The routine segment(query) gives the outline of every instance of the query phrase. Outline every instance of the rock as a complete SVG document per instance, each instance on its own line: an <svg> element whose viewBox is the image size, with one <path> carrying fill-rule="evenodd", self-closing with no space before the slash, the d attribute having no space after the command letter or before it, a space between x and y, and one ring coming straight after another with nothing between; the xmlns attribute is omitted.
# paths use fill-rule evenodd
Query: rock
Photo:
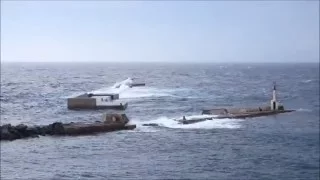
<svg viewBox="0 0 320 180"><path fill-rule="evenodd" d="M42 126L40 132L42 133L40 134L48 135L46 134L51 135L53 134L52 129L52 124L50 124L46 126Z"/></svg>
<svg viewBox="0 0 320 180"><path fill-rule="evenodd" d="M60 135L65 134L65 132L63 124L60 122L56 122L52 124L52 130L53 134Z"/></svg>
<svg viewBox="0 0 320 180"><path fill-rule="evenodd" d="M35 134L34 134L29 137L33 138L39 138L39 135Z"/></svg>
<svg viewBox="0 0 320 180"><path fill-rule="evenodd" d="M56 122L54 123L47 125L49 126L44 126L43 128L43 132L46 134L52 135L59 134L63 134L64 132L63 124L60 122Z"/></svg>
<svg viewBox="0 0 320 180"><path fill-rule="evenodd" d="M33 126L35 127L28 127L26 130L27 135L31 137L38 136L40 133L38 129L36 128L38 127Z"/></svg>
<svg viewBox="0 0 320 180"><path fill-rule="evenodd" d="M6 131L10 131L8 130L12 128L11 124L6 124L2 126L0 126L1 131L5 132Z"/></svg>
<svg viewBox="0 0 320 180"><path fill-rule="evenodd" d="M13 140L22 138L23 136L16 128L15 126L7 125L9 126L4 126L1 131L2 132L4 132L4 138L2 139L7 140Z"/></svg>
<svg viewBox="0 0 320 180"><path fill-rule="evenodd" d="M20 124L16 126L15 129L19 131L20 132L21 132L25 131L28 127L29 126L22 124Z"/></svg>
<svg viewBox="0 0 320 180"><path fill-rule="evenodd" d="M12 140L24 138L33 137L39 137L39 135L46 135L44 134L46 133L42 132L42 128L38 126L30 127L26 126L28 125L20 124L16 126L12 126L11 124L7 124L0 127L1 131L1 135L0 140Z"/></svg>
<svg viewBox="0 0 320 180"><path fill-rule="evenodd" d="M20 137L18 138L22 138L29 137L29 135L27 131L26 131L28 127L29 126L22 124L17 125L15 128L14 128L16 132L14 133L16 134Z"/></svg>
<svg viewBox="0 0 320 180"><path fill-rule="evenodd" d="M6 124L2 126L1 125L0 131L1 129L0 138L2 140L9 140L13 139L13 136L11 132L10 131L11 127L12 128L11 124Z"/></svg>
<svg viewBox="0 0 320 180"><path fill-rule="evenodd" d="M45 131L44 126L36 126L36 130L37 129L39 135L45 136L46 135Z"/></svg>

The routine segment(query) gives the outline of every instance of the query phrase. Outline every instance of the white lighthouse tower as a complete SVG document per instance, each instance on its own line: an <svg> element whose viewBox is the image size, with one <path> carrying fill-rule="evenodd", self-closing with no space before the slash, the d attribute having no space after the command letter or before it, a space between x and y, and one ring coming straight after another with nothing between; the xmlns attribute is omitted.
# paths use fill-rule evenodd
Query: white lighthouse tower
<svg viewBox="0 0 320 180"><path fill-rule="evenodd" d="M273 93L273 97L271 101L271 110L276 111L274 110L278 110L279 106L279 103L277 102L276 95L276 84L274 81Z"/></svg>

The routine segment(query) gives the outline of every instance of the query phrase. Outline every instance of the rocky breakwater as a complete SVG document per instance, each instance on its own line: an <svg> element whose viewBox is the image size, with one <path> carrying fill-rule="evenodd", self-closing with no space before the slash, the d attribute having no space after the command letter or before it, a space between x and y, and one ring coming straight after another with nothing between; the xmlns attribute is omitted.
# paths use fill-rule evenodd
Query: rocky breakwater
<svg viewBox="0 0 320 180"><path fill-rule="evenodd" d="M12 124L7 124L0 126L0 141L7 140L12 140L26 138L36 137L50 135L62 136L67 135L78 135L93 134L97 133L114 131L121 130L128 130L135 129L137 125L128 125L129 120L125 114L105 114L102 121L97 121L90 123L82 122L72 123L74 122L69 123L65 123L57 122L47 125L43 126L29 126L22 124L16 126L10 125Z"/></svg>

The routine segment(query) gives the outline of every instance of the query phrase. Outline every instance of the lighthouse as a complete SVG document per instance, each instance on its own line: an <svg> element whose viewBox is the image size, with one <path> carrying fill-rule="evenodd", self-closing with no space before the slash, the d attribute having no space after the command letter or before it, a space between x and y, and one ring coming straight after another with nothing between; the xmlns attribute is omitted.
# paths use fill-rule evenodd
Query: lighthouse
<svg viewBox="0 0 320 180"><path fill-rule="evenodd" d="M274 81L273 90L273 96L271 102L271 110L276 111L274 110L278 110L279 103L277 102L276 95L276 84Z"/></svg>

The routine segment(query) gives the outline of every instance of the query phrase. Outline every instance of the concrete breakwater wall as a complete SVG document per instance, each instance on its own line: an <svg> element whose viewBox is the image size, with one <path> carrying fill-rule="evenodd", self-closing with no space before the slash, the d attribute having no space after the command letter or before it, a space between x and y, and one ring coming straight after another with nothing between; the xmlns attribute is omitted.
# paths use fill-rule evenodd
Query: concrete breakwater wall
<svg viewBox="0 0 320 180"><path fill-rule="evenodd" d="M29 126L22 124L16 126L10 125L12 124L7 124L0 126L0 141L7 140L12 140L26 138L36 137L50 135L55 135L59 136L68 135L80 135L93 134L97 133L114 131L121 130L130 130L136 128L136 125L126 125L130 121L125 114L105 114L102 121L97 121L90 123L79 122L75 123L66 123L56 122L48 125L42 126Z"/></svg>
<svg viewBox="0 0 320 180"><path fill-rule="evenodd" d="M280 108L276 110L271 110L271 107L269 106L262 106L264 107L250 108L223 108L204 110L203 109L202 114L213 115L217 115L216 119L229 118L248 118L255 117L273 115L275 114L292 112L295 110L285 110L283 106L279 106Z"/></svg>
<svg viewBox="0 0 320 180"><path fill-rule="evenodd" d="M76 97L69 98L67 99L67 103L68 109L76 110L87 109L107 109L124 110L128 107L128 103L119 101L119 94L110 94L106 93L102 94L94 94L90 93L90 94L85 93Z"/></svg>
<svg viewBox="0 0 320 180"><path fill-rule="evenodd" d="M133 83L129 85L131 87L129 88L141 86L145 86L145 83Z"/></svg>
<svg viewBox="0 0 320 180"><path fill-rule="evenodd" d="M123 90L129 88L131 88L141 86L145 86L145 83L133 82L132 78L129 78L119 83L117 83L111 87L107 90L103 90L108 92L99 92L95 91L88 93L84 93L80 95L75 97L71 97L67 99L67 105L68 109L73 110L80 110L85 109L87 110L92 109L90 110L99 109L105 109L124 110L127 108L128 104L129 103L119 100L119 93Z"/></svg>

